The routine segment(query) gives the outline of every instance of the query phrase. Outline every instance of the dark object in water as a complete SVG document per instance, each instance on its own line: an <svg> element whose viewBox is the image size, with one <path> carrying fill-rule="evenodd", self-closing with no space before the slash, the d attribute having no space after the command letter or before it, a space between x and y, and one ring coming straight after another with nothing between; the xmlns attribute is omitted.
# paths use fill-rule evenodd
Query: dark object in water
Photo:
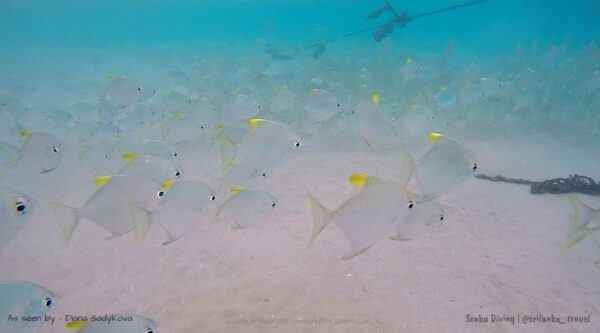
<svg viewBox="0 0 600 333"><path fill-rule="evenodd" d="M315 58L319 58L325 51L325 43L321 42L319 43L317 43L309 45L304 47L304 49L309 49L314 48L314 50L311 54L312 57Z"/></svg>
<svg viewBox="0 0 600 333"><path fill-rule="evenodd" d="M375 40L378 42L380 41L388 35L393 32L394 28L394 26L393 22L382 27L376 31L372 34Z"/></svg>
<svg viewBox="0 0 600 333"><path fill-rule="evenodd" d="M413 19L405 12L400 16L398 16L389 23L377 30L372 34L375 40L378 42L380 41L388 35L393 32L395 26L398 25L402 28L409 22Z"/></svg>
<svg viewBox="0 0 600 333"><path fill-rule="evenodd" d="M526 185L530 185L530 193L535 194L541 194L548 193L552 194L581 193L596 196L600 195L600 183L595 182L591 177L576 175L571 175L566 178L554 178L539 182L530 180L509 178L499 175L493 177L481 174L479 174L474 176L480 179Z"/></svg>
<svg viewBox="0 0 600 333"><path fill-rule="evenodd" d="M374 31L372 34L373 38L378 42L380 41L393 32L396 25L403 27L409 22L415 19L441 13L460 8L485 2L490 0L476 0L424 13L416 15L409 15L406 11L400 15L391 5L388 0L384 0L386 5L366 15L364 19L369 20L376 19L382 14L387 11L393 13L394 18L387 23L378 25L347 33L339 37L315 43L301 48L306 49L315 48L311 55L315 58L321 57L325 51L325 44L333 42L339 38L346 38L368 32Z"/></svg>
<svg viewBox="0 0 600 333"><path fill-rule="evenodd" d="M376 19L383 13L387 11L391 11L391 8L387 2L386 1L386 6L383 7L377 10L366 15L365 16L365 20L371 20Z"/></svg>
<svg viewBox="0 0 600 333"><path fill-rule="evenodd" d="M319 43L316 48L311 55L315 58L318 58L324 53L325 49L325 44L323 43Z"/></svg>
<svg viewBox="0 0 600 333"><path fill-rule="evenodd" d="M374 12L367 15L367 18L375 17L375 18L385 11L390 10L394 15L396 17L387 23L363 29L343 35L347 37L363 33L369 31L376 30L373 34L374 39L379 42L393 31L396 25L403 27L409 22L415 19L437 14L460 8L485 2L490 0L476 0L457 5L452 6L416 15L410 15L405 12L401 15L395 10L387 0L385 0L386 6Z"/></svg>

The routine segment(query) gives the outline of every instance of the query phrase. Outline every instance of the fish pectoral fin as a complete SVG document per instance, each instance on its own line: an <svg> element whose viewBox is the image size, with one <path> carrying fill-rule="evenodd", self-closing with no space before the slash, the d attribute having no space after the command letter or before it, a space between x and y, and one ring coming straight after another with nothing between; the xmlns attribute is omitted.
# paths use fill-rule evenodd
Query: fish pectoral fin
<svg viewBox="0 0 600 333"><path fill-rule="evenodd" d="M151 224L150 217L151 213L147 210L133 203L129 203L129 207L132 219L134 230L134 239L136 244L138 244L144 239L148 232Z"/></svg>

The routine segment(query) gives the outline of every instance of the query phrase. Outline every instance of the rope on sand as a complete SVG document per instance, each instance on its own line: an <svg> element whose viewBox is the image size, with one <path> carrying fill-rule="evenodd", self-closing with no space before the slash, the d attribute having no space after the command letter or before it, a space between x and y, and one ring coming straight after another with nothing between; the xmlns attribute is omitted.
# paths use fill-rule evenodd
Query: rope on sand
<svg viewBox="0 0 600 333"><path fill-rule="evenodd" d="M530 180L510 178L500 175L494 176L494 177L482 174L478 174L474 176L480 179L525 185L530 185L530 193L535 194L541 194L548 193L552 194L579 193L596 196L600 195L600 183L595 182L591 177L576 175L571 175L566 178L554 178L539 182Z"/></svg>

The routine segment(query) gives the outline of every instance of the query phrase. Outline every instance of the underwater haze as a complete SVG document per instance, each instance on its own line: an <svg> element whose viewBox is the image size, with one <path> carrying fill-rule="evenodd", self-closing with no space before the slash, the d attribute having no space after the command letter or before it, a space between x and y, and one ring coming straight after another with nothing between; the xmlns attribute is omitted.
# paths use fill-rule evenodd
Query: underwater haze
<svg viewBox="0 0 600 333"><path fill-rule="evenodd" d="M430 0L350 0L346 1L276 0L92 0L86 1L0 0L0 333L321 332L600 332L600 1L591 0Z"/></svg>

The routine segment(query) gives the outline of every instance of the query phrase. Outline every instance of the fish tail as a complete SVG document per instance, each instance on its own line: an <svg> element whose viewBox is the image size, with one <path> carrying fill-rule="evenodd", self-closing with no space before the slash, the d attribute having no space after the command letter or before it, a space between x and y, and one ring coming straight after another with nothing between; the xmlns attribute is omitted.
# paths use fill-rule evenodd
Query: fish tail
<svg viewBox="0 0 600 333"><path fill-rule="evenodd" d="M134 235L135 243L138 244L143 240L144 240L149 230L151 224L149 211L137 205L130 203L129 207L134 228Z"/></svg>
<svg viewBox="0 0 600 333"><path fill-rule="evenodd" d="M309 245L314 241L326 226L331 222L329 217L330 211L320 203L311 195L309 195L309 202L311 209L313 219L311 239Z"/></svg>
<svg viewBox="0 0 600 333"><path fill-rule="evenodd" d="M570 226L569 231L567 237L567 248L570 248L577 244L586 238L591 230L586 227L587 221L593 210L585 204L574 197L570 195L569 199L574 209L574 213L570 217Z"/></svg>
<svg viewBox="0 0 600 333"><path fill-rule="evenodd" d="M49 206L56 218L55 220L60 234L61 240L64 245L68 244L70 240L76 226L78 224L79 218L76 208L71 207L55 202L50 202Z"/></svg>
<svg viewBox="0 0 600 333"><path fill-rule="evenodd" d="M221 160L220 171L225 172L235 166L236 149L235 144L222 132L218 134L217 139L219 147L219 151Z"/></svg>

